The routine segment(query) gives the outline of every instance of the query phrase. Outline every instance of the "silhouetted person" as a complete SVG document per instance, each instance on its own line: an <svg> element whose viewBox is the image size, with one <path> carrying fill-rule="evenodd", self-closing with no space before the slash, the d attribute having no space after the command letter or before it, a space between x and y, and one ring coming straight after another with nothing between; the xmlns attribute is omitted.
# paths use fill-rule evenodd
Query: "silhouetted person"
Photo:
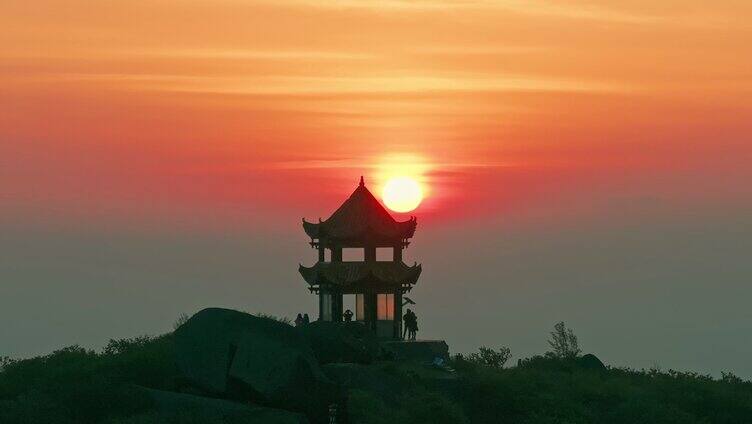
<svg viewBox="0 0 752 424"><path fill-rule="evenodd" d="M417 317L417 315L413 312L411 312L411 321L410 336L410 340L416 340L416 334L418 330Z"/></svg>
<svg viewBox="0 0 752 424"><path fill-rule="evenodd" d="M410 309L408 308L403 316L404 327L403 330L402 338L404 341L406 334L408 334L408 338L410 333L412 325L412 320L414 315Z"/></svg>
<svg viewBox="0 0 752 424"><path fill-rule="evenodd" d="M350 322L352 321L353 313L351 310L347 309L344 313L343 315L344 317L344 321L346 322Z"/></svg>
<svg viewBox="0 0 752 424"><path fill-rule="evenodd" d="M403 327L402 340L404 340L407 332L408 330L409 312L410 312L409 308L408 308L402 318L403 322Z"/></svg>
<svg viewBox="0 0 752 424"><path fill-rule="evenodd" d="M308 325L306 324L310 324L310 319L308 314L306 312L303 317L303 324Z"/></svg>
<svg viewBox="0 0 752 424"><path fill-rule="evenodd" d="M299 312L294 322L295 323L295 327L299 327L304 324L304 320L301 314Z"/></svg>

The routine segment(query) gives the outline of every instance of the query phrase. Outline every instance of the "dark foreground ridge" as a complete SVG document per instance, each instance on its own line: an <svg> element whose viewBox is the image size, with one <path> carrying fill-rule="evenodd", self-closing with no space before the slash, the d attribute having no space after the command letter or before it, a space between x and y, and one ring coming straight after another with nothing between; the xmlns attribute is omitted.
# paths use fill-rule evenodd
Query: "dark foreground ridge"
<svg viewBox="0 0 752 424"><path fill-rule="evenodd" d="M720 381L699 374L609 368L592 354L565 359L539 356L519 361L516 367L502 368L508 356L486 350L474 355L448 357L444 342L382 342L358 323L316 322L298 329L277 320L214 307L196 314L171 333L156 337L111 340L101 354L75 346L30 359L3 362L0 374L0 423L107 423L111 424L194 423L489 423L749 423L752 416L752 385L726 373Z"/></svg>

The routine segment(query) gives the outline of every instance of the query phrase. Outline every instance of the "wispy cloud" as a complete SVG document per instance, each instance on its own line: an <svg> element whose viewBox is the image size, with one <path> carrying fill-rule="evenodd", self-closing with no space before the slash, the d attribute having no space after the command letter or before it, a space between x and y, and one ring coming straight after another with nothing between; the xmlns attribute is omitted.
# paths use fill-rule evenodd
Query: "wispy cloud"
<svg viewBox="0 0 752 424"><path fill-rule="evenodd" d="M575 20L596 21L636 25L641 24L656 24L673 26L714 27L729 24L735 17L711 16L704 14L699 16L687 14L685 8L675 8L669 13L660 13L639 12L601 2L568 1L568 2L541 0L380 0L331 0L327 1L305 0L294 0L292 4L323 9L356 9L375 11L427 12L448 10L457 11L471 11L510 12L514 14Z"/></svg>
<svg viewBox="0 0 752 424"><path fill-rule="evenodd" d="M565 4L546 1L496 0L444 0L440 1L432 0L332 0L328 1L298 0L294 3L320 8L346 8L384 10L395 9L419 11L424 10L430 11L435 10L460 9L491 10L508 11L521 14L553 16L574 19L602 20L629 23L643 23L660 22L665 19L660 16L629 13L615 9L592 4L579 4L575 2L569 2Z"/></svg>
<svg viewBox="0 0 752 424"><path fill-rule="evenodd" d="M377 58L378 55L364 52L342 51L293 50L279 49L275 50L233 49L214 49L198 48L194 49L176 48L158 49L137 50L133 54L149 57L165 57L211 59L263 60L334 60L338 61L345 60L367 60Z"/></svg>
<svg viewBox="0 0 752 424"><path fill-rule="evenodd" d="M339 159L327 159L314 158L289 161L272 162L267 165L271 168L279 169L352 169L356 170L361 169L367 170L381 168L383 165L372 160L351 158ZM423 164L426 169L441 169L447 172L464 168L495 168L515 166L516 163L492 161L487 162L477 161L459 161L453 162L431 161Z"/></svg>
<svg viewBox="0 0 752 424"><path fill-rule="evenodd" d="M617 83L549 78L539 78L528 76L497 76L457 75L440 77L409 74L404 74L389 76L350 76L334 77L313 76L309 77L240 75L236 76L208 77L195 75L135 74L76 74L42 75L37 78L42 80L109 82L127 84L129 88L181 92L197 92L223 94L256 95L291 95L331 93L336 94L383 93L452 92L556 91L565 92L620 92L633 91L634 88Z"/></svg>

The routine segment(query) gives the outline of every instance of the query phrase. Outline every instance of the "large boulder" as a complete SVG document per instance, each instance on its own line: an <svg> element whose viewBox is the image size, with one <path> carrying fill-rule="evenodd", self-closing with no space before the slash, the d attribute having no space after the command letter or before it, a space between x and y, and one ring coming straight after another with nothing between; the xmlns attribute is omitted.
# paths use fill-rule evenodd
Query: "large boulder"
<svg viewBox="0 0 752 424"><path fill-rule="evenodd" d="M605 370L606 368L602 361L593 354L586 354L576 359L577 365L582 368L596 370Z"/></svg>
<svg viewBox="0 0 752 424"><path fill-rule="evenodd" d="M238 399L249 400L266 405L306 412L310 417L323 412L328 403L338 400L339 394L334 390L335 386L321 371L311 349L301 335L290 325L273 320L227 309L209 308L197 313L175 331L176 361L181 372L200 388L216 395Z"/></svg>
<svg viewBox="0 0 752 424"><path fill-rule="evenodd" d="M156 407L156 418L160 421L172 421L171 418L181 417L190 418L192 422L242 422L272 424L305 424L309 422L304 415L283 410L239 403L221 399L210 398L186 394L143 388Z"/></svg>
<svg viewBox="0 0 752 424"><path fill-rule="evenodd" d="M323 399L334 393L334 386L321 370L308 346L301 341L292 343L284 338L263 337L251 332L242 336L237 345L237 351L228 371L231 387L238 384L261 394L263 398L274 402L292 406L301 404L304 398Z"/></svg>
<svg viewBox="0 0 752 424"><path fill-rule="evenodd" d="M372 331L368 330L365 325L359 322L337 322L318 321L299 327L299 331L311 347L320 364L335 363L370 363L380 356L380 346L378 340Z"/></svg>

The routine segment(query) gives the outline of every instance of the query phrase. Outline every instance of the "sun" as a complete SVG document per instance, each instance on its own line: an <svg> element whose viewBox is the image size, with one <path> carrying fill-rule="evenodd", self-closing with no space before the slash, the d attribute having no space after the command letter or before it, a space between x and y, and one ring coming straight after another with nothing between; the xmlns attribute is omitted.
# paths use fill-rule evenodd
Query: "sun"
<svg viewBox="0 0 752 424"><path fill-rule="evenodd" d="M411 211L417 208L423 199L423 193L419 184L416 180L409 177L393 177L385 183L382 193L382 198L386 206L392 211L402 213Z"/></svg>

